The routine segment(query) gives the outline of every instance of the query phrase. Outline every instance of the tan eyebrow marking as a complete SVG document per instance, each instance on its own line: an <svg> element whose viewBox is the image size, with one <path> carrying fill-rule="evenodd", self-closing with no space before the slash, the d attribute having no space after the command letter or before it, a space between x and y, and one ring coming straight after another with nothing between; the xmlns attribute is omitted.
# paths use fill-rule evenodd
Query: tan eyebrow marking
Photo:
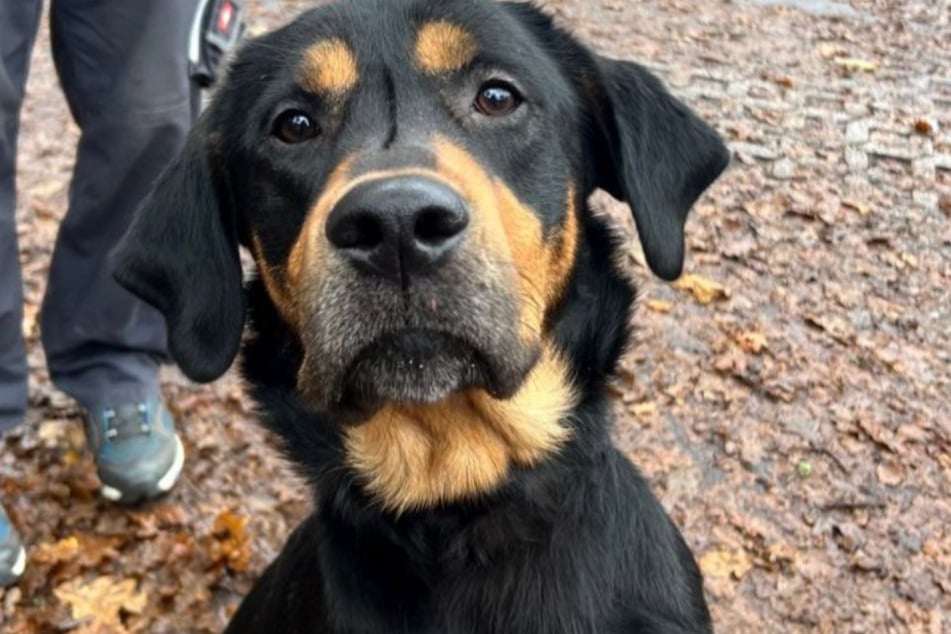
<svg viewBox="0 0 951 634"><path fill-rule="evenodd" d="M418 31L415 49L415 60L418 67L428 74L448 73L461 69L471 62L475 56L478 48L474 36L462 27L446 21L436 21L423 24Z"/></svg>
<svg viewBox="0 0 951 634"><path fill-rule="evenodd" d="M305 88L314 92L339 96L350 92L359 81L359 72L355 55L347 44L338 38L317 42L306 50L298 74L298 81Z"/></svg>

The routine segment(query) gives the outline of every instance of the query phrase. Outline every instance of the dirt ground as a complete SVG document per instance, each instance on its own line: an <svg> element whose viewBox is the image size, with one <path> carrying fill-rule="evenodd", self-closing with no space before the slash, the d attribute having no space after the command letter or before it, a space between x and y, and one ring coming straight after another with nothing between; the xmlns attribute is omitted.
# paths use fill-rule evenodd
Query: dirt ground
<svg viewBox="0 0 951 634"><path fill-rule="evenodd" d="M734 166L697 207L688 228L688 275L675 286L651 279L638 252L629 213L603 196L596 203L632 236L628 266L642 288L635 343L616 386L617 441L644 470L700 560L716 625L719 632L951 632L951 127L951 7L946 0L707 0L553 0L544 4L600 51L644 62L719 129L734 150ZM35 321L58 220L64 211L77 131L58 92L45 33L36 48L21 141L19 228L28 302L26 323L33 380L29 422L6 437L0 452L0 495L30 547L30 567L20 586L0 593L0 632L217 632L307 508L305 487L278 457L233 375L209 387L196 387L169 370L166 387L190 455L183 480L167 501L132 512L98 501L98 485L72 404L49 387ZM250 0L254 31L281 24L306 5L304 1Z"/></svg>

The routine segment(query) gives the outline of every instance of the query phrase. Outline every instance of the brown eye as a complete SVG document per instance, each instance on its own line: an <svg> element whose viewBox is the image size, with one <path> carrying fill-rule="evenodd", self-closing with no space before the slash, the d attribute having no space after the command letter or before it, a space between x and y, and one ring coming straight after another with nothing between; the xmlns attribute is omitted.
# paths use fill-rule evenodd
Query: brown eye
<svg viewBox="0 0 951 634"><path fill-rule="evenodd" d="M513 86L501 81L490 81L482 86L475 102L475 108L484 115L491 117L499 117L511 114L522 104L522 98Z"/></svg>
<svg viewBox="0 0 951 634"><path fill-rule="evenodd" d="M290 110L281 114L275 122L274 129L274 135L284 142L290 144L296 144L305 142L317 136L319 132L319 129L315 122L306 114L298 110Z"/></svg>

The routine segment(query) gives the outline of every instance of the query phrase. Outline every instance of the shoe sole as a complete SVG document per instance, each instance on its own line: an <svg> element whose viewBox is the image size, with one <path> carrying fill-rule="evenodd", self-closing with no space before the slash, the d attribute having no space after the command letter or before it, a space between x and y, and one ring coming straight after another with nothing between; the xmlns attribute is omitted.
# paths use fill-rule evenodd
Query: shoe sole
<svg viewBox="0 0 951 634"><path fill-rule="evenodd" d="M144 499L158 497L169 492L177 482L183 470L185 455L184 447L180 438L176 433L175 440L176 446L173 461L166 473L158 480L151 491L138 491L134 499L129 500L130 503ZM99 494L109 502L125 502L123 493L119 489L103 484Z"/></svg>
<svg viewBox="0 0 951 634"><path fill-rule="evenodd" d="M25 570L27 560L25 548L21 547L18 554L16 561L11 569L11 574L15 577L19 578Z"/></svg>
<svg viewBox="0 0 951 634"><path fill-rule="evenodd" d="M18 551L16 559L11 568L0 573L0 590L15 585L19 580L25 570L27 562L26 550L21 546Z"/></svg>

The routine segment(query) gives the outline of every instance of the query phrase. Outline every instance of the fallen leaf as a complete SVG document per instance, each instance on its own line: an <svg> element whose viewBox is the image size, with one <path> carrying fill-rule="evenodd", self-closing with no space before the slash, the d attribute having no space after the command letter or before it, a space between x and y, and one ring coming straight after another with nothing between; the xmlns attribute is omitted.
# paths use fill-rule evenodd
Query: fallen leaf
<svg viewBox="0 0 951 634"><path fill-rule="evenodd" d="M646 307L653 312L664 314L670 313L673 309L673 304L669 302L661 300L649 300L644 303Z"/></svg>
<svg viewBox="0 0 951 634"><path fill-rule="evenodd" d="M59 445L66 435L68 422L64 420L44 420L39 425L37 432L37 437L45 447L54 447Z"/></svg>
<svg viewBox="0 0 951 634"><path fill-rule="evenodd" d="M917 134L929 136L933 134L934 128L932 124L928 121L924 119L919 119L915 121L913 128Z"/></svg>
<svg viewBox="0 0 951 634"><path fill-rule="evenodd" d="M833 61L839 67L849 72L860 72L873 73L877 71L879 67L877 63L865 59L850 57L836 57Z"/></svg>
<svg viewBox="0 0 951 634"><path fill-rule="evenodd" d="M869 215L871 210L868 205L852 200L846 199L842 201L842 205L857 212L860 216L865 217Z"/></svg>
<svg viewBox="0 0 951 634"><path fill-rule="evenodd" d="M30 554L31 561L38 564L52 565L72 561L79 555L80 549L80 543L78 539L72 536L60 540L54 543L43 543L39 544L33 548Z"/></svg>
<svg viewBox="0 0 951 634"><path fill-rule="evenodd" d="M25 303L23 307L22 332L25 339L29 340L33 338L36 333L37 321L39 311L39 307L37 305L30 303Z"/></svg>
<svg viewBox="0 0 951 634"><path fill-rule="evenodd" d="M100 576L88 583L82 579L74 579L66 582L55 588L54 593L58 600L71 608L72 617L79 621L88 621L87 626L91 628L100 628L104 631L116 631L122 628L121 616L123 612L130 614L140 614L146 606L147 599L145 593L137 589L137 582L132 579L116 580L108 576Z"/></svg>
<svg viewBox="0 0 951 634"><path fill-rule="evenodd" d="M27 190L28 195L39 198L48 198L59 192L63 187L62 179L48 179L37 182Z"/></svg>
<svg viewBox="0 0 951 634"><path fill-rule="evenodd" d="M717 578L732 578L739 581L752 569L753 565L748 554L740 549L732 551L726 550L716 550L708 552L700 558L699 565L704 575Z"/></svg>
<svg viewBox="0 0 951 634"><path fill-rule="evenodd" d="M760 355L769 348L769 344L767 336L763 333L758 331L751 331L742 333L737 336L737 342L745 352L753 354Z"/></svg>
<svg viewBox="0 0 951 634"><path fill-rule="evenodd" d="M830 59L836 56L841 55L842 51L835 44L829 43L824 43L819 46L819 53L822 58L826 59Z"/></svg>
<svg viewBox="0 0 951 634"><path fill-rule="evenodd" d="M244 572L248 570L250 563L250 540L246 532L247 518L240 516L229 510L225 510L216 517L213 528L211 551L211 559L214 564L223 564L233 572Z"/></svg>
<svg viewBox="0 0 951 634"><path fill-rule="evenodd" d="M796 563L798 556L796 549L794 547L781 543L774 543L767 548L764 556L768 568L773 569L780 569L790 565Z"/></svg>
<svg viewBox="0 0 951 634"><path fill-rule="evenodd" d="M653 401L646 401L648 402L637 403L630 406L629 411L636 416L641 417L652 415L657 411L657 403Z"/></svg>
<svg viewBox="0 0 951 634"><path fill-rule="evenodd" d="M886 486L899 486L904 480L903 470L900 464L894 460L890 460L877 466L876 470L876 474L880 483Z"/></svg>
<svg viewBox="0 0 951 634"><path fill-rule="evenodd" d="M683 276L674 283L674 287L683 290L690 292L698 303L702 305L708 305L714 302L727 300L730 296L729 291L724 286L713 280L699 275L688 274Z"/></svg>
<svg viewBox="0 0 951 634"><path fill-rule="evenodd" d="M945 214L949 218L951 218L951 194L942 194L939 199L939 207Z"/></svg>

